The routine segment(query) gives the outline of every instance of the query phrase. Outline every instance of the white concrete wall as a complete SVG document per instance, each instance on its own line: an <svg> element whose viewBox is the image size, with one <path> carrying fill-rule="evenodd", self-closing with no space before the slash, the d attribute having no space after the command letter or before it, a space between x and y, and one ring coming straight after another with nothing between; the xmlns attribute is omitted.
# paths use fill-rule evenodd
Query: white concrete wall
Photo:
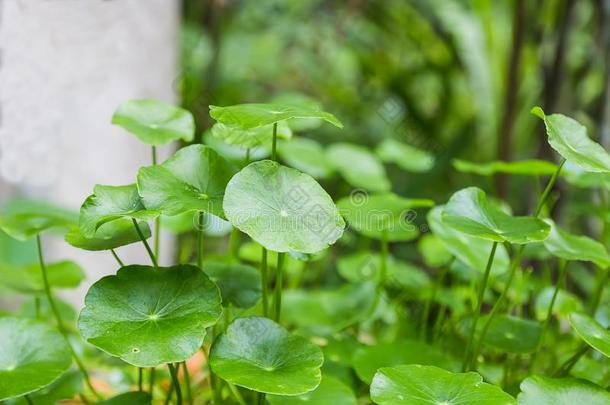
<svg viewBox="0 0 610 405"><path fill-rule="evenodd" d="M130 98L151 97L173 102L176 97L172 87L177 69L177 33L179 21L179 1L173 0L0 0L0 110L0 187L0 201L17 194L53 201L77 209L96 183L109 184L126 184L134 181L137 168L150 162L150 150L122 130L110 124L111 115L118 104ZM60 241L47 238L47 251L50 259L73 258L86 268L89 279L80 291L68 295L77 302L90 283L102 276L116 271L116 265L109 253L94 253L78 251ZM125 262L148 262L141 245L118 249ZM163 257L170 258L167 243Z"/></svg>

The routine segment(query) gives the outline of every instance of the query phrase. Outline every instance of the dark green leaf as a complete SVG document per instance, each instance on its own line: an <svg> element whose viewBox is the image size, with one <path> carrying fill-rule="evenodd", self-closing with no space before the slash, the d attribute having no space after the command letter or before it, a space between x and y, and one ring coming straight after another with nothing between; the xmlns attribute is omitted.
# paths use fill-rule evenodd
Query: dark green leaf
<svg viewBox="0 0 610 405"><path fill-rule="evenodd" d="M22 212L10 215L0 217L0 229L10 236L20 241L25 241L37 235L42 232L52 228L60 228L67 229L75 225L75 221L71 218L69 218L64 215L48 211L42 212Z"/></svg>
<svg viewBox="0 0 610 405"><path fill-rule="evenodd" d="M320 384L316 389L308 393L296 396L279 396L271 395L266 398L271 405L297 405L305 403L312 405L357 405L356 397L350 388L335 378L324 375Z"/></svg>
<svg viewBox="0 0 610 405"><path fill-rule="evenodd" d="M122 218L102 225L98 228L93 237L89 238L85 237L80 231L80 227L73 227L65 236L65 240L71 245L77 248L92 251L100 251L114 249L123 246L142 241L136 231L132 221L126 218ZM139 222L138 225L147 240L151 235L151 231L149 225L145 222Z"/></svg>
<svg viewBox="0 0 610 405"><path fill-rule="evenodd" d="M484 344L508 353L530 353L536 350L542 329L540 323L531 320L523 319L509 315L497 315L493 319L485 336L484 340ZM460 330L464 336L468 336L471 326L472 318L468 318L460 324ZM477 324L477 337L487 321L489 315L483 315Z"/></svg>
<svg viewBox="0 0 610 405"><path fill-rule="evenodd" d="M204 264L204 271L219 287L224 307L230 304L239 308L249 308L256 305L261 296L261 277L259 271L254 267L237 263L230 263L206 261Z"/></svg>
<svg viewBox="0 0 610 405"><path fill-rule="evenodd" d="M150 394L146 392L128 392L116 396L107 400L98 402L97 405L150 405L152 402L152 398Z"/></svg>

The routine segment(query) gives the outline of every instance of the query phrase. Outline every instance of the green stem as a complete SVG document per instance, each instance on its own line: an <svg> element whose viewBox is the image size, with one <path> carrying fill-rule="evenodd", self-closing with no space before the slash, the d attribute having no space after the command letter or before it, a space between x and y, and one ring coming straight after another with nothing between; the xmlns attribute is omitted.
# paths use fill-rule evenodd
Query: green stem
<svg viewBox="0 0 610 405"><path fill-rule="evenodd" d="M228 382L227 383L227 384L232 394L235 398L239 405L247 405L243 397L239 391L232 383Z"/></svg>
<svg viewBox="0 0 610 405"><path fill-rule="evenodd" d="M203 227L204 219L204 212L199 210L198 217L198 245L197 243L198 249L197 261L199 269L203 269L204 244L204 225Z"/></svg>
<svg viewBox="0 0 610 405"><path fill-rule="evenodd" d="M560 270L555 288L550 302L547 310L547 314L542 326L541 334L537 343L536 349L533 353L530 361L529 368L530 373L534 368L537 358L538 354L542 348L544 344L545 337L549 326L557 296L561 288L565 285L565 281L567 272L568 261L564 261L561 265Z"/></svg>
<svg viewBox="0 0 610 405"><path fill-rule="evenodd" d="M544 190L537 204L534 214L535 217L538 217L558 177L562 168L566 161L565 159L562 159L556 170L551 177Z"/></svg>
<svg viewBox="0 0 610 405"><path fill-rule="evenodd" d="M597 286L592 298L589 310L590 314L594 317L600 304L604 289L610 278L610 269L606 268L607 269L601 269L600 267L600 271L604 273L599 278Z"/></svg>
<svg viewBox="0 0 610 405"><path fill-rule="evenodd" d="M159 256L160 246L160 216L155 219L154 240L154 254L158 261ZM157 165L157 151L156 146L152 146L151 150L152 152L152 163L153 165Z"/></svg>
<svg viewBox="0 0 610 405"><path fill-rule="evenodd" d="M58 329L65 339L77 366L79 369L87 386L94 395L99 399L101 399L100 394L95 389L92 384L88 373L82 361L71 344L67 331L64 326L63 321L57 307L51 292L43 256L41 238L39 234L36 237L39 262L42 275L45 294L58 327Z"/></svg>
<svg viewBox="0 0 610 405"><path fill-rule="evenodd" d="M385 283L387 276L387 264L389 247L388 244L387 230L383 230L381 235L380 250L380 266L377 284L380 292L383 287Z"/></svg>
<svg viewBox="0 0 610 405"><path fill-rule="evenodd" d="M274 123L273 125L273 129L272 148L272 152L271 157L273 161L277 161L277 155L276 151L277 141L277 123Z"/></svg>
<svg viewBox="0 0 610 405"><path fill-rule="evenodd" d="M476 371L478 354L480 351L487 332L495 316L499 311L509 290L515 275L517 267L519 266L525 245L521 245L516 253L510 266L509 274L504 287L499 298L497 300L489 313L473 351L473 356L471 357L473 364L471 367L471 371Z"/></svg>
<svg viewBox="0 0 610 405"><path fill-rule="evenodd" d="M573 366L577 363L579 359L589 351L590 346L586 344L582 344L574 355L573 355L562 364L555 372L552 377L556 378L560 378L565 376L569 373Z"/></svg>
<svg viewBox="0 0 610 405"><path fill-rule="evenodd" d="M240 233L238 229L234 227L231 231L229 239L228 254L231 259L237 259L238 253L239 243Z"/></svg>
<svg viewBox="0 0 610 405"><path fill-rule="evenodd" d="M172 398L175 386L173 379L172 378L169 389L166 396L164 403L164 405L168 405L170 402L171 398Z"/></svg>
<svg viewBox="0 0 610 405"><path fill-rule="evenodd" d="M451 264L450 261L447 265L443 266L438 275L433 285L428 298L425 303L424 309L422 313L422 317L420 321L420 338L427 341L427 335L428 321L432 304L436 297L437 293L440 288L449 269Z"/></svg>
<svg viewBox="0 0 610 405"><path fill-rule="evenodd" d="M34 405L34 403L32 399L27 395L24 396L24 397L26 401L29 405Z"/></svg>
<svg viewBox="0 0 610 405"><path fill-rule="evenodd" d="M277 254L276 279L275 291L274 306L274 320L279 323L280 319L281 311L282 298L283 280L283 270L285 258L285 253L279 251Z"/></svg>
<svg viewBox="0 0 610 405"><path fill-rule="evenodd" d="M151 367L150 369L149 376L149 390L151 397L152 397L154 389L155 375L155 371L156 371L155 367Z"/></svg>
<svg viewBox="0 0 610 405"><path fill-rule="evenodd" d="M263 311L263 315L268 318L269 310L269 305L268 288L269 284L268 281L267 250L264 248L262 248L261 273L262 293Z"/></svg>
<svg viewBox="0 0 610 405"><path fill-rule="evenodd" d="M118 255L114 249L110 249L111 253L113 256L115 260L116 260L120 267L124 267L124 262L120 259Z"/></svg>
<svg viewBox="0 0 610 405"><path fill-rule="evenodd" d="M175 390L176 394L176 404L178 405L182 405L182 394L180 384L178 378L177 370L175 366L171 363L167 363Z"/></svg>
<svg viewBox="0 0 610 405"><path fill-rule="evenodd" d="M266 399L266 394L264 393L260 393L259 391L257 399L257 405L265 405Z"/></svg>
<svg viewBox="0 0 610 405"><path fill-rule="evenodd" d="M184 375L186 388L186 393L187 403L190 405L194 404L193 403L192 393L191 386L191 380L189 371L187 366L186 361L182 361Z"/></svg>
<svg viewBox="0 0 610 405"><path fill-rule="evenodd" d="M39 296L35 296L35 313L36 319L40 319L41 317L41 300Z"/></svg>
<svg viewBox="0 0 610 405"><path fill-rule="evenodd" d="M138 224L136 219L132 218L133 223L137 233L145 247L148 254L149 255L154 267L157 268L158 266L156 258L141 230Z"/></svg>
<svg viewBox="0 0 610 405"><path fill-rule="evenodd" d="M467 371L470 360L470 350L475 337L476 327L480 316L485 293L494 258L498 243L494 241L489 255L486 267L481 284L479 287L477 303L466 347L462 368L463 371Z"/></svg>

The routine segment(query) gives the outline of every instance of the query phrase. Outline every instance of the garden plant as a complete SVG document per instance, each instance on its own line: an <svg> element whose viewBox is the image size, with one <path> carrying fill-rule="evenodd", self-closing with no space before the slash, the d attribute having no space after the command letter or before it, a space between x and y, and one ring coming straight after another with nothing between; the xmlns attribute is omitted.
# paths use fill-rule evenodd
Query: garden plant
<svg viewBox="0 0 610 405"><path fill-rule="evenodd" d="M505 200L466 183L445 201L397 195L384 165L397 165L405 174L427 172L435 166L432 154L392 138L372 150L345 141L324 145L302 135L326 126L347 132L339 118L321 108L316 101L304 97L278 102L208 107L214 124L202 137L196 136L194 117L186 110L155 100L129 100L118 107L111 121L151 148L152 162L134 173L132 185L96 185L78 213L44 204L20 204L0 217L0 230L20 243L2 237L2 251L22 249L37 256L37 264L23 265L0 264L0 286L24 297L21 310L0 315L0 403L50 404L69 399L86 404L298 404L343 405L368 404L571 404L610 404L610 291L610 253L601 241L573 233L553 219L554 209L577 187L593 189L601 198L587 208L590 220L608 224L610 154L588 136L585 126L570 117L533 108L530 120L542 120L557 162L541 160L477 163L455 159L452 169L477 176L526 176L541 187L530 212L514 212ZM58 295L58 290L75 288L85 279L85 271L73 261L46 261L47 237L59 234L73 247L114 256L116 267L90 287L78 313ZM148 257L147 263L125 263L120 247L136 243ZM174 142L182 146L164 162L157 159L157 147ZM177 252L162 252L160 238L172 236ZM332 179L341 183L341 192L330 196L324 186ZM416 255L406 258L399 253L406 246L414 246Z"/></svg>

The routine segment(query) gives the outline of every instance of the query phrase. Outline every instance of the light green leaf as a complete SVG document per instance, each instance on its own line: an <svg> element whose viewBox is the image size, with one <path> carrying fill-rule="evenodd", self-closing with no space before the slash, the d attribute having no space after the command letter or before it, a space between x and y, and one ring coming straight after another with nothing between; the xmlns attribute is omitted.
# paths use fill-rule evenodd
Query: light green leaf
<svg viewBox="0 0 610 405"><path fill-rule="evenodd" d="M334 166L327 158L323 148L320 144L313 140L304 138L297 138L290 141L278 143L278 152L281 158L290 166L310 175L315 178L328 178L334 171Z"/></svg>
<svg viewBox="0 0 610 405"><path fill-rule="evenodd" d="M494 348L510 353L530 353L536 350L542 329L540 323L532 320L523 319L509 315L497 315L493 319L485 336L483 343ZM460 325L460 332L466 337L471 328L472 318L466 318ZM477 324L476 336L478 336L489 318L489 315L483 315Z"/></svg>
<svg viewBox="0 0 610 405"><path fill-rule="evenodd" d="M431 365L446 368L452 370L459 370L460 364L449 355L443 352L437 347L415 340L405 339L387 343L380 343L374 346L366 346L361 348L356 351L352 362L355 370L359 378L366 383L370 384L377 370L383 367L391 367L406 364L412 364Z"/></svg>
<svg viewBox="0 0 610 405"><path fill-rule="evenodd" d="M210 359L210 366L213 372L223 379L232 383L255 391L279 395L297 395L304 394L317 388L321 379L320 368L323 362L322 350L301 337L292 335L283 327L269 319L260 317L237 318L230 324L225 332L218 337L211 350Z"/></svg>
<svg viewBox="0 0 610 405"><path fill-rule="evenodd" d="M78 226L73 227L65 236L65 240L71 245L77 248L92 251L100 251L113 249L141 241L140 237L136 231L132 221L126 218L122 218L117 220L103 224L98 228L93 237L89 238L85 237L80 231ZM151 231L149 225L145 222L139 222L138 225L142 232L143 236L147 239L151 236Z"/></svg>
<svg viewBox="0 0 610 405"><path fill-rule="evenodd" d="M433 232L443 243L448 251L458 259L470 268L475 270L482 274L486 268L487 259L492 247L492 242L487 240L474 237L458 231L446 225L442 219L443 206L437 206L428 212L427 219L429 225ZM503 245L498 245L496 251L491 271L493 275L498 275L508 271L509 259L507 251Z"/></svg>
<svg viewBox="0 0 610 405"><path fill-rule="evenodd" d="M350 282L357 283L366 281L377 280L377 275L381 265L379 254L366 251L362 251L340 257L337 261L337 269L340 275ZM429 278L427 274L418 267L407 262L395 259L393 256L388 256L386 266L386 284L389 286L403 288L410 291L418 292L429 285Z"/></svg>
<svg viewBox="0 0 610 405"><path fill-rule="evenodd" d="M419 405L427 403L448 405L459 404L493 405L516 404L515 399L494 385L484 383L480 375L474 372L464 373L453 373L434 366L410 365L403 365L394 367L381 368L375 375L370 390L373 402L382 405Z"/></svg>
<svg viewBox="0 0 610 405"><path fill-rule="evenodd" d="M82 375L81 375L80 371L70 371L65 373L51 384L27 396L31 399L31 402L37 405L56 405L66 403L62 400L68 400L74 398L77 393L82 391L83 387ZM7 405L29 405L24 396L15 400L7 401Z"/></svg>
<svg viewBox="0 0 610 405"><path fill-rule="evenodd" d="M119 186L96 185L94 188L94 193L86 199L81 208L79 225L82 235L87 238L91 238L95 237L96 232L103 224L123 218L127 218L144 221L152 220L158 216L158 212L146 209L143 204L135 184Z"/></svg>
<svg viewBox="0 0 610 405"><path fill-rule="evenodd" d="M348 183L354 187L361 188L375 192L383 192L391 190L391 184L386 174L385 168L376 156L366 148L358 145L346 143L336 143L329 146L326 151L326 159L334 165L337 170Z"/></svg>
<svg viewBox="0 0 610 405"><path fill-rule="evenodd" d="M582 312L575 312L569 315L569 320L572 327L581 338L589 345L607 357L610 357L610 332L590 316Z"/></svg>
<svg viewBox="0 0 610 405"><path fill-rule="evenodd" d="M570 184L577 187L586 188L602 188L610 190L610 173L606 172L594 172L586 171L579 166L573 163L568 161L563 166L561 173Z"/></svg>
<svg viewBox="0 0 610 405"><path fill-rule="evenodd" d="M337 379L326 375L324 375L320 384L316 389L308 393L292 397L271 395L266 398L271 405L297 405L305 403L311 405L357 405L356 397L350 388Z"/></svg>
<svg viewBox="0 0 610 405"><path fill-rule="evenodd" d="M292 289L285 292L283 298L282 317L283 321L290 325L295 325L301 333L312 336L327 336L344 329L366 318L375 302L375 288L374 283L362 283L360 284L349 284L333 290L300 290Z"/></svg>
<svg viewBox="0 0 610 405"><path fill-rule="evenodd" d="M315 253L330 246L342 235L345 224L330 196L323 189L311 176L267 160L250 164L233 177L227 186L223 205L228 220L237 228L268 249L279 252L294 251L304 253Z"/></svg>
<svg viewBox="0 0 610 405"><path fill-rule="evenodd" d="M192 145L180 150L173 156L160 165L141 168L138 173L138 188L144 204L149 210L155 210L171 216L191 211L200 211L209 212L224 219L222 203L226 186L233 175L237 172L237 168L220 156L212 149L203 145Z"/></svg>
<svg viewBox="0 0 610 405"><path fill-rule="evenodd" d="M268 125L250 129L242 129L226 125L219 122L212 126L210 131L211 135L231 145L238 145L252 149L260 147L270 147L273 137L273 125ZM278 124L276 136L280 139L292 139L292 132L286 121L281 121Z"/></svg>
<svg viewBox="0 0 610 405"><path fill-rule="evenodd" d="M97 402L97 405L149 405L153 402L150 393L139 391L135 392L129 392L121 394L107 400Z"/></svg>
<svg viewBox="0 0 610 405"><path fill-rule="evenodd" d="M446 247L442 240L434 234L429 233L420 238L418 242L418 249L426 265L430 267L440 267L450 262L452 256L450 251Z"/></svg>
<svg viewBox="0 0 610 405"><path fill-rule="evenodd" d="M395 164L407 171L419 173L420 172L427 172L433 168L435 161L434 156L428 152L390 138L384 140L376 149L376 154L385 162Z"/></svg>
<svg viewBox="0 0 610 405"><path fill-rule="evenodd" d="M259 271L254 267L237 263L230 263L211 261L204 262L204 271L219 287L222 299L223 305L226 306L230 304L239 308L249 308L256 305L261 296L261 277Z"/></svg>
<svg viewBox="0 0 610 405"><path fill-rule="evenodd" d="M28 293L42 293L44 290L44 285L40 267L38 263L22 266L16 266L0 264L0 284L19 292ZM75 288L84 280L85 274L82 268L75 262L67 260L46 264L48 282L51 287L62 288Z"/></svg>
<svg viewBox="0 0 610 405"><path fill-rule="evenodd" d="M205 334L205 328L214 325L222 313L220 295L217 287L199 268L189 265L155 268L135 265L121 268L116 275L104 277L90 288L85 298L85 306L81 312L78 326L83 337L90 343L111 355L118 357L130 364L140 367L151 367L166 363L183 361L189 358L201 347Z"/></svg>
<svg viewBox="0 0 610 405"><path fill-rule="evenodd" d="M384 232L388 241L406 241L414 239L419 234L417 226L412 223L414 215L413 208L424 207L432 207L435 202L425 199L409 199L401 197L393 193L383 193L370 195L362 194L356 194L340 199L337 204L340 212L346 219L351 227L365 236L376 239L382 239Z"/></svg>
<svg viewBox="0 0 610 405"><path fill-rule="evenodd" d="M570 378L555 379L542 376L530 376L520 384L521 392L518 396L518 401L519 405L535 405L548 404L559 405L592 404L605 404L610 403L610 393L598 386L587 381Z"/></svg>
<svg viewBox="0 0 610 405"><path fill-rule="evenodd" d="M322 106L314 99L304 94L295 92L291 92L289 93L283 93L273 98L271 103L285 105L292 105L305 108L312 110L321 110ZM322 125L324 121L319 118L294 118L289 121L290 128L296 132L314 130Z"/></svg>
<svg viewBox="0 0 610 405"><path fill-rule="evenodd" d="M71 366L71 357L70 350L63 336L58 332L47 325L29 320L11 317L0 317L0 370L0 401L27 394L38 390L50 384L60 377Z"/></svg>
<svg viewBox="0 0 610 405"><path fill-rule="evenodd" d="M443 222L459 231L472 236L502 243L507 242L515 244L523 244L541 241L548 237L551 227L538 218L512 216L499 209L488 201L484 191L475 187L468 187L453 194L443 210L442 217Z"/></svg>
<svg viewBox="0 0 610 405"><path fill-rule="evenodd" d="M453 159L452 163L455 169L461 172L468 173L473 173L484 176L490 176L498 173L502 173L515 175L538 176L543 176L552 175L557 169L557 165L547 161L534 159L510 162L500 161L495 161L484 163L471 162L459 159Z"/></svg>
<svg viewBox="0 0 610 405"><path fill-rule="evenodd" d="M610 255L604 245L591 238L572 234L560 228L550 219L545 219L545 222L550 226L551 230L548 238L543 242L546 249L554 255L560 258L571 261L589 261L593 262L604 269L610 266Z"/></svg>
<svg viewBox="0 0 610 405"><path fill-rule="evenodd" d="M224 107L210 105L210 116L217 121L228 126L243 129L251 129L267 125L294 118L318 118L330 123L339 128L343 128L343 124L332 114L316 109L292 105L268 104L252 103L254 104L242 104Z"/></svg>
<svg viewBox="0 0 610 405"><path fill-rule="evenodd" d="M180 139L184 141L189 142L193 140L195 129L195 123L192 114L188 111L157 100L144 99L142 100L131 100L121 104L112 117L112 123L121 127L133 134L144 143L155 146L162 145Z"/></svg>
<svg viewBox="0 0 610 405"><path fill-rule="evenodd" d="M571 313L575 311L579 311L583 309L583 304L577 296L565 290L559 290L553 307L553 314L566 318ZM544 320L548 313L548 309L556 287L550 286L544 288L537 296L535 304L535 308L536 318L539 320Z"/></svg>
<svg viewBox="0 0 610 405"><path fill-rule="evenodd" d="M51 211L42 211L38 212L21 212L0 217L0 229L13 238L22 241L26 241L44 231L55 228L67 229L75 225L74 219L65 215Z"/></svg>
<svg viewBox="0 0 610 405"><path fill-rule="evenodd" d="M534 107L531 112L540 118L544 121L548 137L548 141L552 148L560 154L565 159L579 166L583 169L590 172L610 172L610 156L606 150L599 144L595 142L588 137L586 128L577 121L564 115L560 114L545 115L544 111L539 107Z"/></svg>

